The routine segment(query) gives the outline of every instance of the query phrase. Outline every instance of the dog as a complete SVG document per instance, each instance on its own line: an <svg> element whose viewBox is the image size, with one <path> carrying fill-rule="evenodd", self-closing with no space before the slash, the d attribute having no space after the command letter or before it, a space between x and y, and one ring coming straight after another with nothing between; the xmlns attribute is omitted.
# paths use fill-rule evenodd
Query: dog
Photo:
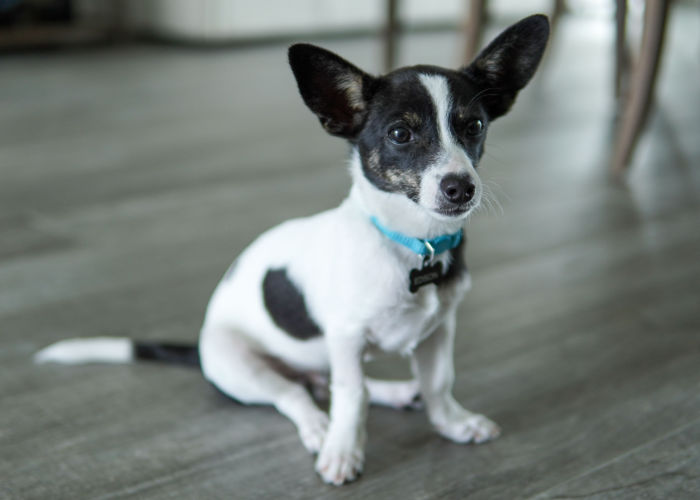
<svg viewBox="0 0 700 500"><path fill-rule="evenodd" d="M125 338L70 339L51 345L35 355L38 362L77 363L95 361L127 362L143 358L200 365L205 378L227 395L241 403L272 405L295 424L305 449L317 455L315 468L325 482L339 485L356 479L363 469L366 413L369 402L401 408L424 404L430 421L439 434L457 443L480 443L496 438L501 433L495 422L465 409L453 398L453 345L458 304L471 285L465 262L463 226L482 200L483 188L477 170L490 122L506 113L536 70L550 34L547 17L535 14L509 27L482 50L471 64L457 70L424 65L401 68L380 77L372 76L330 51L308 44L293 44L287 54L302 98L329 134L346 139L351 147L350 167L352 185L349 196L336 208L309 217L290 220L262 234L234 262L216 288L207 308L198 347L133 341ZM410 357L413 381L379 381L363 375L363 360L374 351L397 352ZM304 382L321 387L330 376L330 415L319 408Z"/></svg>

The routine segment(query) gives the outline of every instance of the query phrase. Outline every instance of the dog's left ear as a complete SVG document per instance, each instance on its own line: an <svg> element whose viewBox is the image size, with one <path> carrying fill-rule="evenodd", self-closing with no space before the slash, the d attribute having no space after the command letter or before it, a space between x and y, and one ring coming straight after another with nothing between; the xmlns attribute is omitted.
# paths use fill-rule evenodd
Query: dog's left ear
<svg viewBox="0 0 700 500"><path fill-rule="evenodd" d="M330 51L308 44L295 44L289 48L289 62L296 79L301 95L305 103L318 117L325 130L331 134L350 139L356 137L365 121L367 113L367 104L375 79L345 60Z"/></svg>
<svg viewBox="0 0 700 500"><path fill-rule="evenodd" d="M506 113L514 102L518 92L527 84L535 72L544 52L549 35L549 22L545 15L534 15L524 19L508 28L486 47L469 66L462 69L484 94L480 100L492 120Z"/></svg>

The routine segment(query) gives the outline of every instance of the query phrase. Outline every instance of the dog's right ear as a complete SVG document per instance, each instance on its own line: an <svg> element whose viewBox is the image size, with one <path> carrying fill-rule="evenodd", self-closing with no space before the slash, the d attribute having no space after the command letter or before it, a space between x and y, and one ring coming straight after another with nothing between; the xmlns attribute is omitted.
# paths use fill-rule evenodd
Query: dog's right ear
<svg viewBox="0 0 700 500"><path fill-rule="evenodd" d="M308 44L295 44L289 48L289 62L296 79L300 93L305 103L318 117L325 130L331 134L350 139L356 137L365 121L367 113L367 104L375 79L345 60L330 51Z"/></svg>
<svg viewBox="0 0 700 500"><path fill-rule="evenodd" d="M471 64L462 70L484 93L480 100L492 120L506 113L510 108L519 92L533 76L543 55L549 35L549 21L545 15L532 15L509 27L485 48L479 54Z"/></svg>

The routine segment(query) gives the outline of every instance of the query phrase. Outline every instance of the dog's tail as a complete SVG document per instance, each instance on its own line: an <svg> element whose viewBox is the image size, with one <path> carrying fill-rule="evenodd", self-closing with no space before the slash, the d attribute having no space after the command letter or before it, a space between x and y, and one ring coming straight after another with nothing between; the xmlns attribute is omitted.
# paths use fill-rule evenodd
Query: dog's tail
<svg viewBox="0 0 700 500"><path fill-rule="evenodd" d="M135 361L156 361L173 364L181 364L191 366L200 366L199 352L196 344L186 344L167 342L154 342L136 341L128 338L110 337L96 337L92 338L79 338L63 340L48 346L35 354L34 359L36 363L82 364L91 363L127 363Z"/></svg>

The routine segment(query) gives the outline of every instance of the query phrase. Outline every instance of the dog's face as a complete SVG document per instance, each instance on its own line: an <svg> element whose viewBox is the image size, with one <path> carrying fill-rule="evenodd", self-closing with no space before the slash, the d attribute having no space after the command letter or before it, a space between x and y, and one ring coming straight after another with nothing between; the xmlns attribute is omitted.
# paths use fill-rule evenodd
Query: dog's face
<svg viewBox="0 0 700 500"><path fill-rule="evenodd" d="M403 197L436 219L451 220L464 218L481 200L482 187L476 169L483 153L486 132L491 121L507 112L518 93L532 77L544 51L548 35L548 22L544 16L532 16L510 27L481 52L472 64L456 71L430 66L417 66L400 69L381 77L372 77L333 53L311 45L300 44L290 47L289 57L302 97L329 133L347 138L356 148L364 177L378 190Z"/></svg>
<svg viewBox="0 0 700 500"><path fill-rule="evenodd" d="M382 191L401 194L438 217L461 217L480 202L481 185L475 168L483 152L483 144L489 118L478 100L478 89L461 74L436 68L420 67L398 70L381 79L372 99L365 123L356 138L356 142L365 178Z"/></svg>

